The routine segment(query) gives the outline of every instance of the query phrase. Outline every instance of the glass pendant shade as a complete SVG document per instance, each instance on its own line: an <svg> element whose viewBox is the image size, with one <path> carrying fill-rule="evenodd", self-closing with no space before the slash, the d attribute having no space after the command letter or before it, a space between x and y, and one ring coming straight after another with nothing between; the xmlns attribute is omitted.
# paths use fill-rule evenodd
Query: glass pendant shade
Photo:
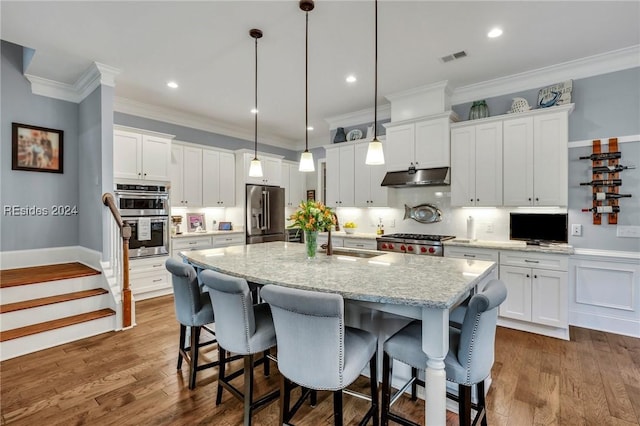
<svg viewBox="0 0 640 426"><path fill-rule="evenodd" d="M258 158L254 158L250 163L249 174L250 177L262 177L263 173L261 163L259 159Z"/></svg>
<svg viewBox="0 0 640 426"><path fill-rule="evenodd" d="M365 163L367 165L381 165L385 164L383 148L382 143L376 139L375 139L369 143Z"/></svg>
<svg viewBox="0 0 640 426"><path fill-rule="evenodd" d="M312 153L308 151L304 151L301 155L299 167L299 171L302 172L314 172L315 170L314 162Z"/></svg>

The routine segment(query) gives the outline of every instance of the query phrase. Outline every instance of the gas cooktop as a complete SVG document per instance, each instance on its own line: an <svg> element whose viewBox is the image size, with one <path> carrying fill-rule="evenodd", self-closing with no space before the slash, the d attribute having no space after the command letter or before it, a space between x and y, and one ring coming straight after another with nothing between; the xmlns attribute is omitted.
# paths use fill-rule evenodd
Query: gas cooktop
<svg viewBox="0 0 640 426"><path fill-rule="evenodd" d="M455 236L439 235L422 234L402 233L392 234L384 235L378 238L392 239L403 240L428 241L444 241L455 238Z"/></svg>

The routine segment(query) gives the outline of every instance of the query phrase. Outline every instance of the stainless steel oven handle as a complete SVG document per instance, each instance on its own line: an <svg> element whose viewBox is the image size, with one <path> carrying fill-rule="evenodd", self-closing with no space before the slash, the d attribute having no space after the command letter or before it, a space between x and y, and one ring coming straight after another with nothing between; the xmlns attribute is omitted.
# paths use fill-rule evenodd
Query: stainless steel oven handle
<svg viewBox="0 0 640 426"><path fill-rule="evenodd" d="M128 198L151 199L168 199L169 195L168 193L155 193L151 194L146 192L129 192L115 191L114 193L116 197L123 198Z"/></svg>

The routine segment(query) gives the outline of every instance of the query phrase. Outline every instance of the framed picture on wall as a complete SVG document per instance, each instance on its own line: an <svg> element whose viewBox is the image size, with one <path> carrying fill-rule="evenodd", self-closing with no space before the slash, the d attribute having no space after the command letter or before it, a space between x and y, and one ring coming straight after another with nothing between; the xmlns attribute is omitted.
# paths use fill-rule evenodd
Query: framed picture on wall
<svg viewBox="0 0 640 426"><path fill-rule="evenodd" d="M307 190L307 200L311 201L315 201L315 190Z"/></svg>
<svg viewBox="0 0 640 426"><path fill-rule="evenodd" d="M205 225L204 214L198 213L187 213L188 232L203 232L206 230Z"/></svg>
<svg viewBox="0 0 640 426"><path fill-rule="evenodd" d="M63 131L18 123L12 123L12 170L19 170L43 172L58 173L63 173Z"/></svg>

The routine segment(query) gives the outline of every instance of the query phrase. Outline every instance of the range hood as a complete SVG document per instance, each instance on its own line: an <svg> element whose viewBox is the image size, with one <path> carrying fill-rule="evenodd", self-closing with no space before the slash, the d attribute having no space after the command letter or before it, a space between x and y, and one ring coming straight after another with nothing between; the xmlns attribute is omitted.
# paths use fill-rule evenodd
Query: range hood
<svg viewBox="0 0 640 426"><path fill-rule="evenodd" d="M416 186L437 186L450 185L449 167L442 167L440 168L421 169L409 168L408 170L402 171L387 172L380 186L386 186L398 188Z"/></svg>

